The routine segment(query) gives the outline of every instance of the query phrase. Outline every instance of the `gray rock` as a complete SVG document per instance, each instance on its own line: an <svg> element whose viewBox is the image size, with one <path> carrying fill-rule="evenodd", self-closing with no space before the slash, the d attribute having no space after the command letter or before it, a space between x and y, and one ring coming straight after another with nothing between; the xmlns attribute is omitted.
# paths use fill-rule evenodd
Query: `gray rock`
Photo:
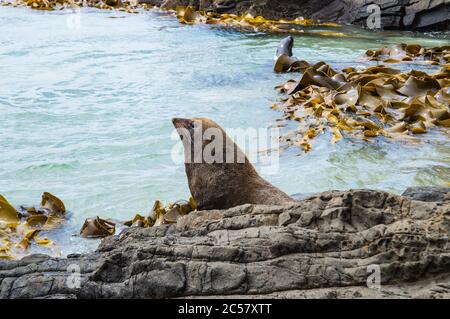
<svg viewBox="0 0 450 319"><path fill-rule="evenodd" d="M405 190L402 195L418 201L433 202L446 201L450 200L450 187L443 188L437 187L410 187Z"/></svg>
<svg viewBox="0 0 450 319"><path fill-rule="evenodd" d="M380 191L365 190L333 191L316 194L289 206L280 207L245 205L222 211L216 210L194 212L182 218L178 224L149 228L128 228L119 235L105 238L95 252L82 255L72 255L68 258L53 258L43 255L34 255L15 261L0 261L0 298L155 298L188 297L309 298L450 298L450 246L448 242L450 227L450 202L447 190L436 190L437 194L446 193L444 197L433 197L434 201L421 201ZM374 270L379 270L380 286L367 288Z"/></svg>

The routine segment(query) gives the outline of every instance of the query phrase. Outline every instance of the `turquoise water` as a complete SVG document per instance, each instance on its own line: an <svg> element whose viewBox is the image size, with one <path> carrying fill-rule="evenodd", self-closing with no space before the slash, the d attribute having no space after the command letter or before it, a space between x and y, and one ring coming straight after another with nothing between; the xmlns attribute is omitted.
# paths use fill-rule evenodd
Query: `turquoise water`
<svg viewBox="0 0 450 319"><path fill-rule="evenodd" d="M282 36L241 33L204 26L183 26L175 18L156 12L128 14L86 9L74 18L70 11L42 12L22 8L0 7L0 192L14 204L38 204L42 192L49 191L60 197L72 212L63 228L49 234L63 254L93 249L98 242L81 239L75 236L86 217L101 216L125 220L137 213L147 213L156 198L167 202L190 197L183 166L171 161L171 151L176 141L172 140L172 117L207 116L228 128L245 127L265 128L271 126L281 114L269 108L278 98L273 86L298 75L277 75L272 72L273 56ZM328 135L318 138L311 153L305 155L295 148L281 154L279 173L264 176L287 193L308 193L327 190L369 187L399 192L412 185L446 185L450 180L450 149L448 132L437 130L420 138L423 143L413 144L379 142L371 144L341 142L331 146ZM448 34L420 36L410 33L369 33L354 29L343 29L358 38L335 38L315 36L296 36L294 54L310 61L325 60L337 69L352 64L367 49L400 42L417 42L427 45L449 44Z"/></svg>

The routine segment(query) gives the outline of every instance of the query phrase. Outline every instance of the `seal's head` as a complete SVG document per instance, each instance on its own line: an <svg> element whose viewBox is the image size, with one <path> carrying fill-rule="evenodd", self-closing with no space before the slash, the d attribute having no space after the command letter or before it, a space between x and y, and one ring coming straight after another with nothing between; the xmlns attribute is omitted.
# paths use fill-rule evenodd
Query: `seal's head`
<svg viewBox="0 0 450 319"><path fill-rule="evenodd" d="M278 48L277 49L276 55L276 59L280 57L282 55L286 55L290 57L292 57L293 53L294 38L292 36L288 36L281 41Z"/></svg>
<svg viewBox="0 0 450 319"><path fill-rule="evenodd" d="M185 152L191 147L191 144L193 144L195 128L195 120L193 119L181 118L174 118L173 117L172 122L176 129L179 135L179 136L183 143L183 145ZM186 156L186 161L187 159L187 154L185 154Z"/></svg>
<svg viewBox="0 0 450 319"><path fill-rule="evenodd" d="M172 121L183 143L185 155L185 164L205 163L210 164L218 164L229 163L227 164L240 163L242 164L248 161L245 155L229 137L221 127L215 122L207 118L174 118Z"/></svg>

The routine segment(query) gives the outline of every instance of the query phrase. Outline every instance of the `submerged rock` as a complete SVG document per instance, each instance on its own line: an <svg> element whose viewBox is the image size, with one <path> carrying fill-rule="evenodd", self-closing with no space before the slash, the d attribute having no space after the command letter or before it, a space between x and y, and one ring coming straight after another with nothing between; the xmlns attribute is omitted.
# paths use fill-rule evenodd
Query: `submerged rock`
<svg viewBox="0 0 450 319"><path fill-rule="evenodd" d="M335 297L358 298L369 297L374 298L393 297L450 298L450 248L448 244L450 204L448 189L435 191L446 194L443 201L426 202L374 190L331 191L317 194L289 206L269 206L245 205L225 210L200 211L191 213L181 218L178 223L148 228L131 227L125 230L119 235L105 238L95 252L83 255L72 255L67 258L53 258L43 255L34 255L15 261L0 261L0 298L138 298L204 296L219 297L228 296L241 297L326 298ZM380 286L369 285L374 268L379 271Z"/></svg>

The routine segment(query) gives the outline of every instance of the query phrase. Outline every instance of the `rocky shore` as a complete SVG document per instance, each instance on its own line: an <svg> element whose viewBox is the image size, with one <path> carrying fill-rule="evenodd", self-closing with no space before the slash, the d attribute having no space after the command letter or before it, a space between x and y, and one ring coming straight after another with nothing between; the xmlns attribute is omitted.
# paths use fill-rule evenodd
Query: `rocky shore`
<svg viewBox="0 0 450 319"><path fill-rule="evenodd" d="M250 13L254 15L261 15L269 19L294 19L300 16L307 18L338 22L345 24L352 24L367 27L367 19L374 11L372 5L379 5L381 17L381 27L385 29L424 30L438 30L445 31L450 29L450 2L446 0L373 0L323 0L319 1L309 0L247 0L243 1L239 0L139 0L140 2L158 6L163 8L174 9L178 6L192 6L198 10L205 10L214 12L239 14Z"/></svg>
<svg viewBox="0 0 450 319"><path fill-rule="evenodd" d="M0 298L129 298L220 297L335 298L450 298L450 247L448 240L450 229L450 188L413 188L406 191L403 196L372 190L331 191L317 194L289 206L279 207L245 205L226 210L198 211L185 216L177 224L148 228L131 227L119 235L105 238L95 252L84 255L70 255L66 258L53 258L43 255L32 255L16 261L0 261Z"/></svg>
<svg viewBox="0 0 450 319"><path fill-rule="evenodd" d="M240 18L248 16L261 18L259 22L264 20L307 21L358 25L366 28L373 29L423 31L450 31L450 2L446 0L323 0L319 1L309 0L173 0L140 0L136 2L128 0L91 0L87 1L77 0L73 1L41 0L26 1L22 0L15 1L5 0L2 5L22 5L39 10L53 10L73 6L88 6L108 10L115 9L131 13L138 13L134 10L139 7L146 9L153 7L172 10L189 7L194 12L213 14L233 14Z"/></svg>

